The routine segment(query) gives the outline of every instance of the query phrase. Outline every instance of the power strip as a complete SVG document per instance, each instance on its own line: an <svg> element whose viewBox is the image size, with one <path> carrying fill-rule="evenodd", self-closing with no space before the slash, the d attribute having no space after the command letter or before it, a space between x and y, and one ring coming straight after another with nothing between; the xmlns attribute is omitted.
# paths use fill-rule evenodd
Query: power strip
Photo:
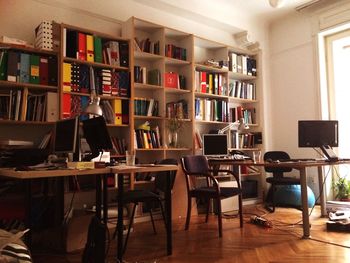
<svg viewBox="0 0 350 263"><path fill-rule="evenodd" d="M271 222L261 217L257 216L253 216L250 218L250 222L256 225L263 226L263 227L267 227L271 228L272 226Z"/></svg>

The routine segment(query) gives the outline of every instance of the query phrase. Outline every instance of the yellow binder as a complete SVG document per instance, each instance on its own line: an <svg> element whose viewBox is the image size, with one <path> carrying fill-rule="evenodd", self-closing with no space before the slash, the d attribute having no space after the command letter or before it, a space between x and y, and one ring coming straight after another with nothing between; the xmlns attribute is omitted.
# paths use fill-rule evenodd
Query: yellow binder
<svg viewBox="0 0 350 263"><path fill-rule="evenodd" d="M66 92L70 92L71 90L71 64L69 63L63 63L63 91Z"/></svg>
<svg viewBox="0 0 350 263"><path fill-rule="evenodd" d="M86 43L87 57L87 61L94 62L94 43L93 36L91 35L86 35Z"/></svg>
<svg viewBox="0 0 350 263"><path fill-rule="evenodd" d="M122 104L121 99L115 99L114 102L115 121L116 126L117 125L121 125L122 123Z"/></svg>

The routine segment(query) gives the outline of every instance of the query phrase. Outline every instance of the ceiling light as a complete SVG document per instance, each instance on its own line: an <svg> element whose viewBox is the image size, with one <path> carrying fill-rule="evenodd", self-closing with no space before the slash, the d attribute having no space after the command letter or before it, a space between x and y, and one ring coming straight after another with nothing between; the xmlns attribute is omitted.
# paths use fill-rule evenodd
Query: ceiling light
<svg viewBox="0 0 350 263"><path fill-rule="evenodd" d="M283 6L285 2L285 0L269 0L269 3L271 7L275 8L279 8Z"/></svg>

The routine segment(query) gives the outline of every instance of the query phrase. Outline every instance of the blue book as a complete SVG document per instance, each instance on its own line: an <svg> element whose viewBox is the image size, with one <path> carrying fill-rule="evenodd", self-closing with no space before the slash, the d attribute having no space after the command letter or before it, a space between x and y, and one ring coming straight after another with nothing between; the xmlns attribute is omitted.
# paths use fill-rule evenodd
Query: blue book
<svg viewBox="0 0 350 263"><path fill-rule="evenodd" d="M29 79L30 75L29 76L30 62L30 55L25 53L21 53L20 56L20 82L25 83L29 83Z"/></svg>

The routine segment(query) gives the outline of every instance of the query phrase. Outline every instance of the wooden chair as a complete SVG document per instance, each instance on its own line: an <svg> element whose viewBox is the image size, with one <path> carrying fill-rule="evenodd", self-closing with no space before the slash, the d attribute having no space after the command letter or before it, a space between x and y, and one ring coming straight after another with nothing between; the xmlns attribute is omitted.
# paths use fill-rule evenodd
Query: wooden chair
<svg viewBox="0 0 350 263"><path fill-rule="evenodd" d="M272 208L270 208L267 204L267 207L266 207L269 211L273 212L275 211L276 201L274 197L274 194L277 189L276 186L279 185L300 185L300 180L299 178L289 177L284 176L284 173L293 171L292 170L292 168L284 167L265 167L265 171L272 174L274 176L266 178L266 182L271 184L271 188L270 192L272 201ZM264 154L264 161L267 161L272 160L270 161L281 160L290 159L290 158L289 154L283 151L269 151Z"/></svg>
<svg viewBox="0 0 350 263"><path fill-rule="evenodd" d="M220 187L218 182L213 174L213 170L209 168L208 162L205 156L201 155L193 155L191 156L186 156L181 159L182 168L184 172L186 179L186 184L188 196L188 206L187 211L186 224L185 229L188 230L190 221L191 211L192 198L202 198L207 200L208 202L206 218L206 222L208 222L208 218L210 205L210 200L212 199L216 202L218 215L219 237L222 237L222 221L221 200L223 199L232 197L238 195L239 207L240 227L243 227L242 200L242 192L240 183L238 175L233 173L229 170L218 170L218 172L225 172L230 174L234 177L237 182L237 187ZM196 187L193 183L196 177L206 177L206 186Z"/></svg>

